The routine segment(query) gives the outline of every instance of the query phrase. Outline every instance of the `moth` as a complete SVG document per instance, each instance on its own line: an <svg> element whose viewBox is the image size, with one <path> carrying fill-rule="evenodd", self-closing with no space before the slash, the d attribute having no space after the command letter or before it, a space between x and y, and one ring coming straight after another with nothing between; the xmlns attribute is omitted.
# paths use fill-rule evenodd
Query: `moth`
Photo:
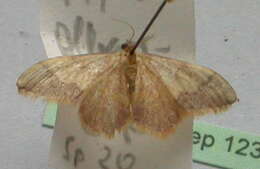
<svg viewBox="0 0 260 169"><path fill-rule="evenodd" d="M34 65L27 70L18 78L17 83L18 92L22 95L33 97L56 102L60 104L71 104L79 107L79 114L81 122L83 128L89 131L112 138L116 133L131 125L147 133L160 137L166 137L173 133L180 122L187 116L195 116L226 111L232 104L238 100L236 93L229 83L218 73L208 68L178 60L152 54L134 52L137 46L129 42L122 45L122 50L114 53L95 54L71 56L64 56L48 59L40 62Z"/></svg>

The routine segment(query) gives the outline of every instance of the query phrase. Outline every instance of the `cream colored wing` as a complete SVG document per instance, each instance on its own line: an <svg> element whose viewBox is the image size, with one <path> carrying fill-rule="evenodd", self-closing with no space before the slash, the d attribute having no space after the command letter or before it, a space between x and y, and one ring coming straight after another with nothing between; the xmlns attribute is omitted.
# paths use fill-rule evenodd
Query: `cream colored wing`
<svg viewBox="0 0 260 169"><path fill-rule="evenodd" d="M17 82L17 86L20 93L24 95L28 95L34 97L42 97L47 100L52 100L59 103L67 103L79 105L79 110L80 118L83 128L91 132L98 134L103 134L109 137L113 136L115 132L121 130L126 125L130 118L129 105L128 90L125 75L125 69L126 57L122 57L119 52L112 54L104 54L80 56L65 56L46 60L34 65L20 76Z"/></svg>
<svg viewBox="0 0 260 169"><path fill-rule="evenodd" d="M172 132L183 117L187 115L199 115L209 113L217 113L225 110L233 103L238 100L235 91L223 77L217 73L205 67L191 64L173 59L146 54L141 54L137 56L137 69L136 86L133 104L133 119L136 125L143 129L148 131L153 134L161 136L166 136Z"/></svg>
<svg viewBox="0 0 260 169"><path fill-rule="evenodd" d="M84 90L92 86L99 79L103 78L103 74L109 70L113 69L115 65L120 64L120 57L115 57L116 53L114 54L100 54L88 55L68 56L64 56L48 59L40 62L34 65L23 73L17 80L17 86L19 93L26 96L30 96L34 98L40 97L46 100L55 102L64 103L79 104L83 96Z"/></svg>

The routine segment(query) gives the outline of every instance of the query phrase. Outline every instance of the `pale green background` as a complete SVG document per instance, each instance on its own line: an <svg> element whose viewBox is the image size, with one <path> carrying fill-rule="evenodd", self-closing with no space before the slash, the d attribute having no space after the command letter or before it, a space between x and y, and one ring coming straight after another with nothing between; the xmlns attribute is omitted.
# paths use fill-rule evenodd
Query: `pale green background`
<svg viewBox="0 0 260 169"><path fill-rule="evenodd" d="M44 104L38 101L34 102L19 95L18 97L15 86L15 82L18 75L31 65L37 61L47 58L45 54L39 33L39 10L40 8L38 0L28 0L24 1L18 0L1 0L0 11L0 33L1 37L0 46L1 55L0 60L0 75L1 79L0 90L0 106L1 110L0 123L0 163L1 169L50 169L47 164L48 160L49 145L51 140L52 130L41 126L44 108ZM212 68L224 75L231 83L237 91L240 98L240 103L236 105L230 112L217 116L210 116L201 118L201 120L227 127L246 131L260 135L259 111L260 93L260 71L259 67L260 63L260 0L196 0L197 36L197 62ZM194 164L193 169L214 169L214 167L205 166L200 164ZM227 43L223 39L228 39Z"/></svg>

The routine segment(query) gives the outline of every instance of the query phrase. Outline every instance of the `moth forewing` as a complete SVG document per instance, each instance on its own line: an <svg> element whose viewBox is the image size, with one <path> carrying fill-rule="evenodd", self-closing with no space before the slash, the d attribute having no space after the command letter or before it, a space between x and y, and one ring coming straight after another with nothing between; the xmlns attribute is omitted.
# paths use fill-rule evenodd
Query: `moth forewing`
<svg viewBox="0 0 260 169"><path fill-rule="evenodd" d="M68 56L64 56L48 59L40 62L34 65L28 69L18 78L17 83L18 92L23 95L32 97L36 98L40 97L44 99L49 101L53 101L61 103L78 104L83 98L84 90L88 88L96 82L99 78L103 77L104 72L110 71L116 65L120 63L120 57L116 57L118 53L112 54L96 54L86 55Z"/></svg>

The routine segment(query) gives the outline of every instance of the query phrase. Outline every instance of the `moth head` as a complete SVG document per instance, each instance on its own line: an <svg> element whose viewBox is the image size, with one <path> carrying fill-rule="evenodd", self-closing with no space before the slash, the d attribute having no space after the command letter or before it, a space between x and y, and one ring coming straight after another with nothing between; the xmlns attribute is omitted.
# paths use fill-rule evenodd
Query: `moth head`
<svg viewBox="0 0 260 169"><path fill-rule="evenodd" d="M134 45L134 43L130 41L128 41L126 42L121 45L121 49L126 52L128 53L133 49Z"/></svg>

